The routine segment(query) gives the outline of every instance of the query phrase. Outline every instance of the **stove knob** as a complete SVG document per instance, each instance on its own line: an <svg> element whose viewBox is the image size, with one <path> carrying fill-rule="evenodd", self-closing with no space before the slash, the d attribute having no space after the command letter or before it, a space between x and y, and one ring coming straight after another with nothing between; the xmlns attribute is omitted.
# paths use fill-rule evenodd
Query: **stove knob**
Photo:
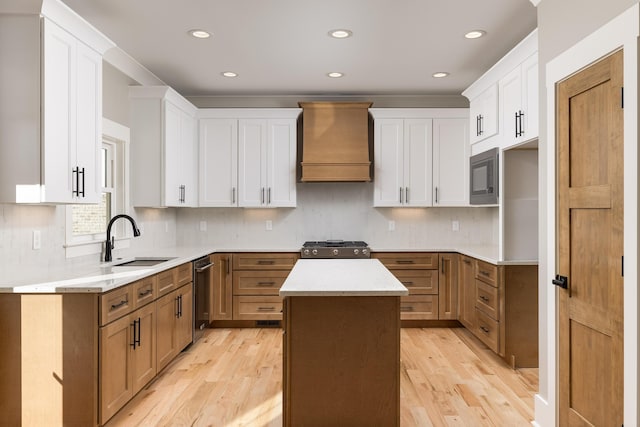
<svg viewBox="0 0 640 427"><path fill-rule="evenodd" d="M318 252L317 249L313 249L312 252L313 255L317 255Z"/></svg>
<svg viewBox="0 0 640 427"><path fill-rule="evenodd" d="M309 249L304 249L304 252L303 252L305 256L308 256L310 253Z"/></svg>
<svg viewBox="0 0 640 427"><path fill-rule="evenodd" d="M337 249L333 249L332 253L333 253L334 256L337 256L339 254L339 250Z"/></svg>
<svg viewBox="0 0 640 427"><path fill-rule="evenodd" d="M363 255L367 255L368 251L368 249L364 248L363 250L362 248L362 253Z"/></svg>
<svg viewBox="0 0 640 427"><path fill-rule="evenodd" d="M354 251L353 251L356 256L359 254L359 250L358 249L354 249Z"/></svg>

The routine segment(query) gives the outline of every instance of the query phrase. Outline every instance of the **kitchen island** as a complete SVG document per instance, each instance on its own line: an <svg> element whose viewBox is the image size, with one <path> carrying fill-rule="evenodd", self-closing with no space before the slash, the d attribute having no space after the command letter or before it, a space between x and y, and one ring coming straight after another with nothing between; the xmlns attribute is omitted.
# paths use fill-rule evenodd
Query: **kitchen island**
<svg viewBox="0 0 640 427"><path fill-rule="evenodd" d="M284 297L283 398L283 426L303 425L398 426L400 422L400 297L409 294L407 290L378 259L302 259L297 262L280 290L280 295Z"/></svg>

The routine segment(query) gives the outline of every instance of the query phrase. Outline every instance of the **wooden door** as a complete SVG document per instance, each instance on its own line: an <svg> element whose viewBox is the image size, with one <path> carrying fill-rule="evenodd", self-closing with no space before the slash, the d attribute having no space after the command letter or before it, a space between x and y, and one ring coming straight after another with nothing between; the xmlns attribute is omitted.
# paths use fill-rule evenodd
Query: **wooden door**
<svg viewBox="0 0 640 427"><path fill-rule="evenodd" d="M439 255L440 261L439 286L438 304L439 304L438 319L449 319L454 320L458 318L458 269L457 262L458 258L457 254L451 253L443 253Z"/></svg>
<svg viewBox="0 0 640 427"><path fill-rule="evenodd" d="M218 320L232 320L232 300L233 296L232 281L232 254L215 254L210 256L211 260L214 264L210 293L212 295L210 313L211 321Z"/></svg>
<svg viewBox="0 0 640 427"><path fill-rule="evenodd" d="M173 358L178 353L175 329L178 306L177 292L175 291L157 300L156 303L157 325L156 339L157 369L159 371L165 367Z"/></svg>
<svg viewBox="0 0 640 427"><path fill-rule="evenodd" d="M103 424L109 419L133 397L133 390L131 372L130 350L133 336L133 322L128 315L105 326L100 329L100 368L99 372L100 390L100 419Z"/></svg>
<svg viewBox="0 0 640 427"><path fill-rule="evenodd" d="M177 351L179 352L193 341L193 325L192 321L193 317L193 284L189 283L178 290L179 302L179 315L176 324L176 331Z"/></svg>
<svg viewBox="0 0 640 427"><path fill-rule="evenodd" d="M154 378L156 374L156 309L154 304L149 304L130 315L132 319L137 322L134 327L136 329L135 336L136 342L134 347L132 347L132 359L133 393L135 394Z"/></svg>
<svg viewBox="0 0 640 427"><path fill-rule="evenodd" d="M559 84L557 88L557 123L558 127L557 168L557 208L558 274L567 277L567 289L558 288L559 380L559 422L561 426L621 426L623 418L623 288L622 267L623 245L623 115L621 101L623 55L621 51L606 58Z"/></svg>
<svg viewBox="0 0 640 427"><path fill-rule="evenodd" d="M460 256L459 271L459 278L458 285L459 292L458 296L459 300L459 320L468 330L475 331L475 302L476 298L475 291L475 278L473 262L472 258L465 256Z"/></svg>

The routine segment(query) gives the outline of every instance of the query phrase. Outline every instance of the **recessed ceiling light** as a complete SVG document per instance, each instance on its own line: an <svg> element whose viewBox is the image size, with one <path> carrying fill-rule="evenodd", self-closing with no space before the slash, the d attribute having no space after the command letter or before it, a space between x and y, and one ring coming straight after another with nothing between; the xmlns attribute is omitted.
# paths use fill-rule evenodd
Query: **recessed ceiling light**
<svg viewBox="0 0 640 427"><path fill-rule="evenodd" d="M237 73L230 71L226 71L221 73L221 75L225 77L232 78L237 77L238 75Z"/></svg>
<svg viewBox="0 0 640 427"><path fill-rule="evenodd" d="M344 76L344 73L338 72L329 72L331 73L327 73L327 76L331 78L340 78Z"/></svg>
<svg viewBox="0 0 640 427"><path fill-rule="evenodd" d="M486 31L482 30L474 30L465 34L465 38L470 39L474 39L479 38L485 35L486 35Z"/></svg>
<svg viewBox="0 0 640 427"><path fill-rule="evenodd" d="M188 33L192 36L196 38L205 39L210 37L211 35L210 33L204 30L198 29L193 29L188 31Z"/></svg>
<svg viewBox="0 0 640 427"><path fill-rule="evenodd" d="M336 30L332 30L328 33L331 37L341 39L351 37L353 33L349 30L345 29L334 29Z"/></svg>
<svg viewBox="0 0 640 427"><path fill-rule="evenodd" d="M432 73L432 77L437 78L441 78L446 77L450 74L447 72L437 72L433 74Z"/></svg>

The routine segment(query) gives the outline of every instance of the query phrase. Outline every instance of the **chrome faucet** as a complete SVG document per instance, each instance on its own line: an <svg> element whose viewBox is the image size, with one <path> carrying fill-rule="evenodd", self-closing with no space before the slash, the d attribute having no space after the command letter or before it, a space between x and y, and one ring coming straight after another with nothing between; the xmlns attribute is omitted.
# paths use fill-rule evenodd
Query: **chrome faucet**
<svg viewBox="0 0 640 427"><path fill-rule="evenodd" d="M110 220L108 224L106 233L105 254L104 261L108 262L112 261L112 250L114 247L114 243L115 237L111 237L111 228L113 224L116 220L120 218L124 218L130 221L132 225L134 237L138 237L141 234L134 219L130 216L125 214L120 214L115 216Z"/></svg>

